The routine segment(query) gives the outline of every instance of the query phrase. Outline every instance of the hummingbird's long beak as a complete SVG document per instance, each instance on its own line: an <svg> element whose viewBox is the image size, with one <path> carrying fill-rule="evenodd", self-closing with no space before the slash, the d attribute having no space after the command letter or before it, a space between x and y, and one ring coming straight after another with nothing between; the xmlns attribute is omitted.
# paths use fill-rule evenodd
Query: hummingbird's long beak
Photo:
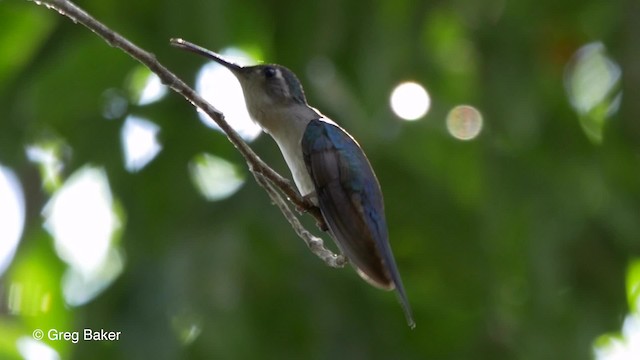
<svg viewBox="0 0 640 360"><path fill-rule="evenodd" d="M170 41L171 45L184 50L190 51L210 59L224 66L230 70L235 74L241 73L245 69L241 66L225 60L219 55L214 52L179 38L171 38Z"/></svg>

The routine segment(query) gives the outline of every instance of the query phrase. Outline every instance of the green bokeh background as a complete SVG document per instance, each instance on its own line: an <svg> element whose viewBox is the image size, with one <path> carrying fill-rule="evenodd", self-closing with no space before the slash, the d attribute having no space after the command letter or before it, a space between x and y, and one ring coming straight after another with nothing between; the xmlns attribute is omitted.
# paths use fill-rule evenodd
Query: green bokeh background
<svg viewBox="0 0 640 360"><path fill-rule="evenodd" d="M181 37L215 50L234 45L291 68L303 81L309 102L354 134L368 154L383 188L392 244L415 315L418 328L409 330L394 295L369 287L350 268L331 270L311 254L248 173L242 159L222 134L203 126L192 106L173 93L147 107L130 103L122 116L108 120L103 117L106 90L128 94L128 85L139 64L82 27L32 1L0 0L0 163L13 169L21 180L27 204L26 227L14 261L0 279L0 358L20 359L14 340L39 328L116 330L124 334L119 342L47 342L65 359L579 359L591 358L593 342L603 334L618 331L629 308L625 287L625 270L640 251L640 5L637 1L473 0L438 1L150 0L78 1L89 13L147 50L192 85L203 60L168 46L168 38ZM64 142L71 151L65 156L64 178L88 163L103 167L126 222L117 241L125 256L125 269L116 281L90 303L79 307L65 306L59 283L67 265L55 254L52 237L43 229L41 211L51 195L43 189L38 168L25 157L25 145L51 137ZM623 70L621 108L602 125L602 142L590 141L567 97L563 80L566 63L581 46L598 40ZM189 180L188 162L203 151L236 163L248 180L231 198L208 203ZM126 114L143 116L160 126L161 153L137 174L124 170L120 131ZM400 122L387 106L391 88L407 79L425 84L433 100L427 117L415 122ZM34 315L9 313L6 297L12 282L36 282L52 296L50 311ZM482 111L485 125L479 138L465 143L450 136L445 126L446 113L457 104L470 104ZM251 146L280 173L289 174L276 146L268 136L261 136ZM335 75L329 88L313 85L310 65L320 59L334 65ZM193 325L199 332L185 341L185 331ZM317 232L310 218L304 219L309 228Z"/></svg>

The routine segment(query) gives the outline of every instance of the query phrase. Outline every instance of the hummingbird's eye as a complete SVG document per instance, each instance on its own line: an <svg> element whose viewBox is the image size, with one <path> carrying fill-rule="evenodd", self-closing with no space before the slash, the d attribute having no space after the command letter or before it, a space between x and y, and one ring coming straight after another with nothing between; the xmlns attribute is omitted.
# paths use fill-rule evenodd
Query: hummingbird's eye
<svg viewBox="0 0 640 360"><path fill-rule="evenodd" d="M264 68L263 73L266 78L273 78L276 74L276 69L273 67L269 66Z"/></svg>

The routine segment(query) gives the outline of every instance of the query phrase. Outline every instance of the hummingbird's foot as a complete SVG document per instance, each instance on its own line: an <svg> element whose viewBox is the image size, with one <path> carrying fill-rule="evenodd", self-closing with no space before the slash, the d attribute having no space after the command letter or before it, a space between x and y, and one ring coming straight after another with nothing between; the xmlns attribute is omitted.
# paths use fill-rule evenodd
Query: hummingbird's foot
<svg viewBox="0 0 640 360"><path fill-rule="evenodd" d="M318 216L321 216L321 212L318 205L318 199L317 195L315 191L303 196L304 201L309 207L309 208L313 210L312 213L317 212ZM325 221L316 220L316 226L325 232L328 231L328 228ZM301 209L305 212L309 212L309 209Z"/></svg>
<svg viewBox="0 0 640 360"><path fill-rule="evenodd" d="M319 211L318 200L315 191L314 191L310 193L302 196L304 202L304 206L299 206L298 209L301 213L311 212L312 213L316 211L316 208L319 213Z"/></svg>
<svg viewBox="0 0 640 360"><path fill-rule="evenodd" d="M316 208L317 206L313 199L315 198L315 192L305 195L301 195L302 199L302 203L299 203L295 202L295 209L296 209L298 213L303 214L313 210L313 208Z"/></svg>
<svg viewBox="0 0 640 360"><path fill-rule="evenodd" d="M323 222L317 221L316 224L317 227L320 228L321 231L327 232L329 230L325 222Z"/></svg>

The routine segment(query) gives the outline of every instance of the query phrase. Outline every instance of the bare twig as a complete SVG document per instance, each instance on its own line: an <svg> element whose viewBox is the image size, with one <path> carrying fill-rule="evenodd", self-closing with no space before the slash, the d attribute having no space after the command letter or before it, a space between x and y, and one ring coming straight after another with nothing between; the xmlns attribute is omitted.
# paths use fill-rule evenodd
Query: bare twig
<svg viewBox="0 0 640 360"><path fill-rule="evenodd" d="M230 125L226 122L222 113L211 105L179 78L160 63L152 53L147 52L94 18L81 8L67 0L32 0L38 4L43 4L91 30L113 47L120 49L147 67L159 77L161 81L205 113L214 120L230 141L244 157L250 170L258 182L282 212L296 232L307 244L313 252L330 266L335 267L340 267L344 265L345 261L341 255L336 255L324 247L322 240L310 234L300 223L275 188L276 186L294 204L299 211L307 212L315 218L320 228L325 227L324 219L318 208L298 193L292 186L290 181L277 173L258 157Z"/></svg>
<svg viewBox="0 0 640 360"><path fill-rule="evenodd" d="M281 196L270 181L263 174L257 173L253 173L256 180L265 190L269 195L275 205L279 207L285 217L298 235L298 236L302 238L313 253L320 258L329 266L337 268L343 267L346 263L346 258L341 255L337 255L325 248L322 239L315 236L305 229L295 215L289 208L286 202Z"/></svg>

